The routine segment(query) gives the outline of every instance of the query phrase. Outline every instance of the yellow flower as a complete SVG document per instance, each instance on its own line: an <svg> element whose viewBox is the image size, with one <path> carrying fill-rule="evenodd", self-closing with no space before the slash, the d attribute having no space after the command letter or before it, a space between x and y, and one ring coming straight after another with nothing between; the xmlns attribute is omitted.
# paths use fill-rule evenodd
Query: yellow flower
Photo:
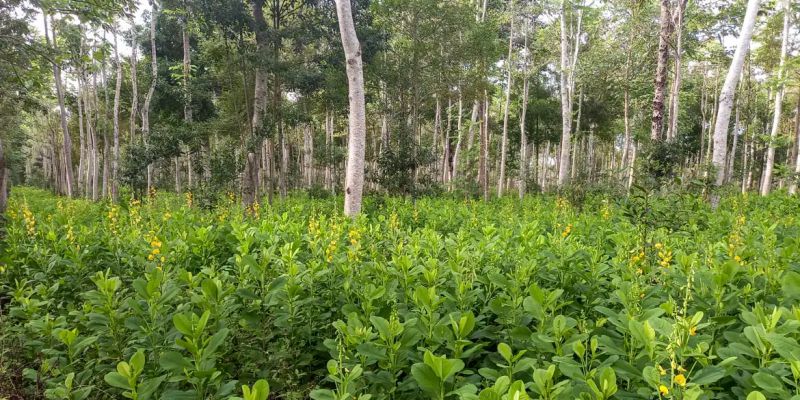
<svg viewBox="0 0 800 400"><path fill-rule="evenodd" d="M736 262L741 263L742 260L740 256L736 255L734 258Z"/></svg>
<svg viewBox="0 0 800 400"><path fill-rule="evenodd" d="M148 260L152 261L154 260L154 256L153 254L149 254L148 256Z"/></svg>
<svg viewBox="0 0 800 400"><path fill-rule="evenodd" d="M673 379L675 383L681 386L685 386L686 384L686 377L682 374L677 374Z"/></svg>
<svg viewBox="0 0 800 400"><path fill-rule="evenodd" d="M156 248L155 247L152 251L153 256L154 255L156 255L160 254L160 249Z"/></svg>
<svg viewBox="0 0 800 400"><path fill-rule="evenodd" d="M663 384L659 386L659 392L662 396L666 396L669 395L669 389Z"/></svg>
<svg viewBox="0 0 800 400"><path fill-rule="evenodd" d="M658 365L658 369L659 373L661 376L665 376L667 372L661 365Z"/></svg>
<svg viewBox="0 0 800 400"><path fill-rule="evenodd" d="M655 247L656 249L660 249L664 246L660 243L661 242L657 243L656 242Z"/></svg>
<svg viewBox="0 0 800 400"><path fill-rule="evenodd" d="M160 259L161 263L164 263L165 262L165 258L163 255Z"/></svg>
<svg viewBox="0 0 800 400"><path fill-rule="evenodd" d="M572 224L568 224L561 234L562 238L566 238L571 232L572 228Z"/></svg>
<svg viewBox="0 0 800 400"><path fill-rule="evenodd" d="M690 337L691 336L695 336L697 332L697 328L695 327L691 327L689 330Z"/></svg>

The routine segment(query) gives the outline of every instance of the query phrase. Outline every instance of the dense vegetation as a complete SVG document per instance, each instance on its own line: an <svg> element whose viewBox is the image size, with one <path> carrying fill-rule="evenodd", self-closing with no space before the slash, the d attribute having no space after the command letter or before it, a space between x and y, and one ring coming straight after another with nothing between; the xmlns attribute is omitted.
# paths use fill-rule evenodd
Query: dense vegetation
<svg viewBox="0 0 800 400"><path fill-rule="evenodd" d="M788 0L636 0L351 0L356 33L360 42L366 110L365 170L367 191L398 194L461 190L489 197L596 185L625 192L632 184L647 185L682 177L684 186L693 181L764 193L780 187L795 190L800 168L798 162L800 55L797 25L800 2ZM0 0L0 131L12 183L51 188L54 192L98 200L128 188L143 196L149 190L257 193L256 197L285 196L294 189L343 192L348 138L348 88L345 59L334 0ZM754 8L752 40L742 40L746 8Z"/></svg>
<svg viewBox="0 0 800 400"><path fill-rule="evenodd" d="M0 393L17 393L26 398L74 399L105 398L224 399L243 395L241 387L266 378L274 398L352 399L609 399L783 399L800 397L800 223L797 197L726 196L715 213L700 197L675 195L655 197L641 190L624 199L590 196L580 203L558 196L482 202L452 198L369 198L364 205L366 213L354 221L340 216L341 198L313 199L298 194L246 214L233 194L208 210L199 209L191 196L160 195L115 203L57 198L35 189L17 188L11 200L5 245L0 256ZM267 399L267 384L262 381L243 398Z"/></svg>

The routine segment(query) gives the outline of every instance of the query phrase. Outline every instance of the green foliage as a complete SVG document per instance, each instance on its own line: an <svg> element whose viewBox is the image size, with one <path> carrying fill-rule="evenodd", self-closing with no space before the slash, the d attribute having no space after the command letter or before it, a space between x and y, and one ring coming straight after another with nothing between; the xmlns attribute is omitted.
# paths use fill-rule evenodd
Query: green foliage
<svg viewBox="0 0 800 400"><path fill-rule="evenodd" d="M638 188L627 201L587 194L579 208L565 198L502 199L486 203L460 199L367 198L369 214L354 221L338 216L340 198L291 197L247 212L230 196L205 209L169 193L121 205L55 198L39 190L18 187L11 200L7 235L0 253L1 372L19 379L25 398L80 399L120 398L149 399L342 399L625 399L797 398L800 387L800 313L800 222L793 213L799 200L787 197L724 197L716 213L695 196L661 196Z"/></svg>

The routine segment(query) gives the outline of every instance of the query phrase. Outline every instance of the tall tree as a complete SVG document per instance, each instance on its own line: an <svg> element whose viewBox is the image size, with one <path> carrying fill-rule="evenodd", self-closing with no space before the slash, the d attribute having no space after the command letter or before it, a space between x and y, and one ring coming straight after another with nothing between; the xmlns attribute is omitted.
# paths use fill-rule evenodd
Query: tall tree
<svg viewBox="0 0 800 400"><path fill-rule="evenodd" d="M781 42L780 59L776 76L778 87L776 88L774 104L773 117L770 136L761 183L760 192L762 196L769 194L772 186L772 179L775 157L775 147L781 121L782 108L785 86L783 80L785 72L791 13L790 4L790 0L783 0L783 26L781 38Z"/></svg>
<svg viewBox="0 0 800 400"><path fill-rule="evenodd" d="M67 196L72 197L73 193L73 176L72 155L71 138L69 130L65 101L65 97L61 73L61 67L58 61L54 59L51 61L59 109L61 125L63 135L62 154L63 166L59 169L63 172L64 192ZM57 53L58 51L57 39L54 16L48 14L46 9L42 7L42 13L44 25L44 30L47 46L52 48ZM51 43L48 26L48 18L49 16L52 28L52 41Z"/></svg>
<svg viewBox="0 0 800 400"><path fill-rule="evenodd" d="M574 82L575 70L580 43L582 16L582 11L578 9L576 29L567 30L567 13L566 0L562 0L561 7L560 28L561 32L560 47L560 89L561 99L562 129L560 152L559 156L557 186L562 189L568 182L570 175L570 165L572 133ZM574 36L569 33L574 31Z"/></svg>
<svg viewBox="0 0 800 400"><path fill-rule="evenodd" d="M725 165L727 158L727 142L730 118L737 83L747 53L749 49L759 7L761 0L748 0L746 12L739 36L737 47L732 60L719 96L719 100L713 136L713 145L712 164L716 172L715 186L720 187L726 182ZM718 194L714 193L712 197L712 205L716 206L719 199Z"/></svg>
<svg viewBox="0 0 800 400"><path fill-rule="evenodd" d="M151 71L151 80L141 113L142 121L142 134L145 148L149 150L150 142L150 110L153 97L158 81L158 69L156 39L156 30L158 13L157 12L157 5L155 0L150 0L151 10L149 29L150 55ZM153 167L151 162L148 162L146 168L146 187L149 194L153 188Z"/></svg>
<svg viewBox="0 0 800 400"><path fill-rule="evenodd" d="M121 97L121 88L123 76L122 69L122 64L119 55L119 50L117 38L117 27L113 26L114 55L116 67L115 91L113 109L113 154L111 162L111 197L115 203L118 199L119 172L120 136L120 131L119 116Z"/></svg>
<svg viewBox="0 0 800 400"><path fill-rule="evenodd" d="M509 28L508 55L506 61L506 71L507 75L505 97L503 121L503 129L501 143L500 166L497 191L498 197L502 197L505 185L505 178L508 138L508 131L509 111L511 100L512 83L513 61L514 18L514 0L509 1L509 11L510 15Z"/></svg>
<svg viewBox="0 0 800 400"><path fill-rule="evenodd" d="M664 110L665 106L664 101L667 82L667 76L669 53L669 44L672 33L672 28L670 8L670 0L660 0L660 23L659 40L653 106L651 126L651 140L659 140L662 138L664 114Z"/></svg>
<svg viewBox="0 0 800 400"><path fill-rule="evenodd" d="M349 106L349 132L347 165L345 179L345 188L344 215L354 217L360 213L364 178L365 139L366 133L366 114L361 46L356 35L350 0L336 0L336 6L340 32L346 60L346 69L348 80Z"/></svg>

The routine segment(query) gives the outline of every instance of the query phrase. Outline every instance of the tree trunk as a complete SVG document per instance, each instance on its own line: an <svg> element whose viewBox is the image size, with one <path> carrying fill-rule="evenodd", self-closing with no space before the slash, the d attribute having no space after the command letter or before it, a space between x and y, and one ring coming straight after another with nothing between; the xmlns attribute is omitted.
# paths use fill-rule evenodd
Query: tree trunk
<svg viewBox="0 0 800 400"><path fill-rule="evenodd" d="M524 36L524 53L525 55L523 71L523 83L522 104L520 116L520 145L519 198L522 199L527 191L528 167L528 141L526 129L526 117L528 104L529 88L529 64L528 31L528 27L526 22Z"/></svg>
<svg viewBox="0 0 800 400"><path fill-rule="evenodd" d="M441 166L441 180L442 184L447 183L450 173L450 164L451 142L450 134L452 129L452 97L448 94L448 104L446 114L447 122L445 131L443 134L443 152Z"/></svg>
<svg viewBox="0 0 800 400"><path fill-rule="evenodd" d="M77 77L78 91L76 101L78 112L79 142L79 160L77 178L77 188L76 192L81 192L85 196L88 192L84 186L86 182L84 170L88 163L86 161L87 156L86 147L87 142L86 137L86 132L84 128L84 110L81 98L82 98L83 88L81 77L79 73Z"/></svg>
<svg viewBox="0 0 800 400"><path fill-rule="evenodd" d="M513 11L514 1L510 0L509 7L511 11L511 16L509 24L509 31L508 54L506 61L507 77L505 98L503 122L503 131L501 141L501 147L499 172L497 192L498 198L502 197L504 189L506 163L507 153L508 131L508 124L512 85L513 51L514 19Z"/></svg>
<svg viewBox="0 0 800 400"><path fill-rule="evenodd" d="M324 178L325 188L332 193L334 193L332 166L332 157L333 135L333 117L330 111L326 110L325 123L325 143L326 155L325 174Z"/></svg>
<svg viewBox="0 0 800 400"><path fill-rule="evenodd" d="M151 14L150 29L151 67L151 81L141 113L142 121L142 134L145 147L149 152L150 120L149 118L151 102L156 88L158 77L158 70L156 46L155 37L156 33L157 13L157 6L155 1L151 0L150 3L152 10ZM146 169L146 182L148 195L153 190L153 167L151 163L148 163Z"/></svg>
<svg viewBox="0 0 800 400"><path fill-rule="evenodd" d="M660 28L658 52L653 105L652 121L651 126L651 140L660 140L662 136L664 113L664 100L667 81L667 75L669 52L669 43L672 32L672 26L670 18L670 0L660 0Z"/></svg>
<svg viewBox="0 0 800 400"><path fill-rule="evenodd" d="M303 165L306 189L311 188L314 180L314 170L313 151L314 147L313 140L313 129L311 124L306 124L303 128L304 137L303 152Z"/></svg>
<svg viewBox="0 0 800 400"><path fill-rule="evenodd" d="M488 200L489 196L488 187L488 168L487 164L488 146L488 127L489 105L488 94L486 90L484 90L484 97L483 116L482 123L479 130L479 161L478 182L482 190L484 200Z"/></svg>
<svg viewBox="0 0 800 400"><path fill-rule="evenodd" d="M792 180L789 187L789 194L793 195L797 193L798 181L800 178L800 93L799 91L798 96L797 104L795 112L795 139L794 144L795 148L794 157L794 173L795 175Z"/></svg>
<svg viewBox="0 0 800 400"><path fill-rule="evenodd" d="M0 228L3 228L5 224L5 212L7 205L10 184L9 186L8 172L6 166L5 155L3 145L2 138L0 138ZM2 233L0 231L0 236Z"/></svg>
<svg viewBox="0 0 800 400"><path fill-rule="evenodd" d="M670 97L669 120L667 134L667 139L670 140L676 139L678 127L679 105L682 74L681 68L682 56L682 40L683 22L687 0L679 0L677 7L672 16L672 24L675 35L674 52L674 76L671 88Z"/></svg>
<svg viewBox="0 0 800 400"><path fill-rule="evenodd" d="M188 9L184 8L184 14L181 18L182 48L183 52L183 58L182 81L184 100L184 121L186 125L190 125L193 121L192 102L192 95L190 85L191 63L190 44L188 28ZM193 186L192 152L190 148L187 154L187 179L188 189L191 190Z"/></svg>
<svg viewBox="0 0 800 400"><path fill-rule="evenodd" d="M562 121L562 130L560 152L558 164L558 172L557 185L560 190L567 184L570 173L570 157L572 122L572 107L570 77L571 73L569 43L569 38L566 25L566 1L562 0L561 5L560 27L561 31L560 48L561 48L560 75L560 89Z"/></svg>
<svg viewBox="0 0 800 400"><path fill-rule="evenodd" d="M775 156L775 146L780 127L784 89L783 79L787 53L788 39L790 23L790 0L784 0L784 13L780 59L777 75L778 87L776 92L772 126L768 146L760 193L763 196L770 194Z"/></svg>
<svg viewBox="0 0 800 400"><path fill-rule="evenodd" d="M355 218L361 211L362 194L364 178L364 158L365 152L366 118L364 86L363 69L361 55L361 47L356 35L351 8L350 0L336 0L337 14L342 42L346 60L346 69L348 80L349 104L349 133L347 167L345 177L345 188L344 215Z"/></svg>
<svg viewBox="0 0 800 400"><path fill-rule="evenodd" d="M117 202L119 193L118 192L119 179L118 175L119 161L119 138L120 134L119 117L119 111L121 99L122 70L122 65L120 61L117 39L117 28L114 27L113 35L114 45L114 53L116 65L116 73L115 92L113 110L113 119L114 135L113 154L111 170L111 193L112 201Z"/></svg>
<svg viewBox="0 0 800 400"><path fill-rule="evenodd" d="M267 74L259 61L255 67L254 90L253 109L251 123L252 129L250 133L249 140L245 139L244 144L246 152L246 160L242 180L242 200L245 207L250 206L257 202L260 183L259 169L259 161L262 157L263 137L262 133L267 93ZM252 0L254 20L254 30L256 38L256 50L259 55L266 49L267 41L264 32L266 25L263 12L264 0Z"/></svg>
<svg viewBox="0 0 800 400"><path fill-rule="evenodd" d="M61 68L58 62L53 62L52 67L60 114L60 119L63 136L62 152L63 156L64 193L69 197L73 197L73 181L72 160L71 137L69 132L66 111L64 90L62 86L61 72ZM42 9L45 37L48 47L51 47L50 37L48 33L48 15L43 7ZM57 39L54 21L52 16L50 16L52 28L52 47L55 53L58 53Z"/></svg>
<svg viewBox="0 0 800 400"><path fill-rule="evenodd" d="M462 130L463 112L463 101L461 88L459 86L458 114L457 119L457 128L456 126L457 134L456 145L453 154L452 161L450 164L450 173L449 178L450 183L450 188L452 191L452 183L456 177L458 169L459 157L461 152L462 146L463 134Z"/></svg>
<svg viewBox="0 0 800 400"><path fill-rule="evenodd" d="M132 14L130 18L131 30L131 45L130 68L131 92L130 126L130 143L134 143L136 135L136 120L138 112L138 82L137 75L138 53L138 45L135 20Z"/></svg>
<svg viewBox="0 0 800 400"><path fill-rule="evenodd" d="M713 148L712 163L716 171L715 186L720 187L725 183L725 162L727 158L727 144L728 128L736 84L744 62L745 56L748 51L759 6L760 0L748 0L747 9L739 37L739 41L730 66L722 89L720 93L713 139ZM712 198L712 204L715 208L719 200L718 194L716 192Z"/></svg>

